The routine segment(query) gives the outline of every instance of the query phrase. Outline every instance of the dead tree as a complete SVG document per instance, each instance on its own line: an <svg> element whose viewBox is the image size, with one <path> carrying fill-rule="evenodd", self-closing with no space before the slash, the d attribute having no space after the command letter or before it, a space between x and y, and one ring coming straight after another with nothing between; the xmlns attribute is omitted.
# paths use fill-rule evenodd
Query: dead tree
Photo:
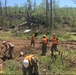
<svg viewBox="0 0 76 75"><path fill-rule="evenodd" d="M2 5L1 0L0 1L0 17L2 14L2 6L1 3Z"/></svg>
<svg viewBox="0 0 76 75"><path fill-rule="evenodd" d="M49 9L48 0L46 0L46 20L45 29L48 24L48 13Z"/></svg>
<svg viewBox="0 0 76 75"><path fill-rule="evenodd" d="M34 13L36 9L36 0L34 0Z"/></svg>
<svg viewBox="0 0 76 75"><path fill-rule="evenodd" d="M31 4L31 0L27 0L28 4L27 11L27 16L28 14L27 18L27 22L28 22L32 21L30 20L31 14L32 5Z"/></svg>
<svg viewBox="0 0 76 75"><path fill-rule="evenodd" d="M7 16L7 0L5 0L5 19Z"/></svg>
<svg viewBox="0 0 76 75"><path fill-rule="evenodd" d="M52 0L50 0L50 24L49 27L51 31L52 29Z"/></svg>

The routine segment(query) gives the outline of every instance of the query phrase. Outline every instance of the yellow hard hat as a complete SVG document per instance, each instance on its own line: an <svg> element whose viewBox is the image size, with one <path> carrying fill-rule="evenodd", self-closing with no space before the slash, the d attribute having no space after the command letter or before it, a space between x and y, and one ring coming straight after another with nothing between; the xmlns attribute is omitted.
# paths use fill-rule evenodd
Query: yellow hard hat
<svg viewBox="0 0 76 75"><path fill-rule="evenodd" d="M31 35L34 36L34 35L35 34Z"/></svg>
<svg viewBox="0 0 76 75"><path fill-rule="evenodd" d="M46 35L43 35L43 37L46 37Z"/></svg>

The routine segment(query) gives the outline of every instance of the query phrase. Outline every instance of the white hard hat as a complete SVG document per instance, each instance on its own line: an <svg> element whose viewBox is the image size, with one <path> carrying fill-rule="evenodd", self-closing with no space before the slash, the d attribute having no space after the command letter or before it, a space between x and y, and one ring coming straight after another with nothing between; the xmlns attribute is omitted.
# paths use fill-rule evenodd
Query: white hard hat
<svg viewBox="0 0 76 75"><path fill-rule="evenodd" d="M53 36L55 36L55 33L53 33Z"/></svg>
<svg viewBox="0 0 76 75"><path fill-rule="evenodd" d="M26 69L29 65L29 61L27 60L23 60L23 64Z"/></svg>
<svg viewBox="0 0 76 75"><path fill-rule="evenodd" d="M5 41L2 42L3 44L7 42Z"/></svg>

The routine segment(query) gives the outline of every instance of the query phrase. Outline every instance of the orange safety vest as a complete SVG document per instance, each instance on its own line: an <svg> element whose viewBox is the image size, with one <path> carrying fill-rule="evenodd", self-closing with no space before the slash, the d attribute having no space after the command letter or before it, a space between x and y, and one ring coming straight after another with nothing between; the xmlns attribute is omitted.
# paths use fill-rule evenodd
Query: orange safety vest
<svg viewBox="0 0 76 75"><path fill-rule="evenodd" d="M47 38L42 38L42 42L43 44L47 44L48 40Z"/></svg>
<svg viewBox="0 0 76 75"><path fill-rule="evenodd" d="M24 60L28 60L29 61L29 65L32 66L33 65L31 61L31 59L33 56L36 60L37 58L37 57L33 55L29 55L25 57Z"/></svg>
<svg viewBox="0 0 76 75"><path fill-rule="evenodd" d="M55 44L59 43L58 42L57 38L55 37L52 38L52 43Z"/></svg>

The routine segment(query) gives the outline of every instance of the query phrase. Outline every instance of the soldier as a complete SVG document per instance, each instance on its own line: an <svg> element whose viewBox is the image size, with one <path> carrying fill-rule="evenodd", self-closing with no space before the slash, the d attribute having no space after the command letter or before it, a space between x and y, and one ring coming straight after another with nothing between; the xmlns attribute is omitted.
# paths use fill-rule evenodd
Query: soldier
<svg viewBox="0 0 76 75"><path fill-rule="evenodd" d="M1 51L4 47L5 49L4 53L6 57L6 53L8 52L10 60L11 59L13 59L12 54L14 47L14 45L10 43L8 43L5 41L3 41L3 48L2 46Z"/></svg>
<svg viewBox="0 0 76 75"><path fill-rule="evenodd" d="M46 35L43 35L42 42L42 55L46 55L47 50L45 49L47 49L48 39L47 40Z"/></svg>
<svg viewBox="0 0 76 75"><path fill-rule="evenodd" d="M57 50L58 40L58 39L55 34L54 32L51 40L52 44L51 49L51 56L55 55L54 54L54 51L58 51L60 55L60 51Z"/></svg>
<svg viewBox="0 0 76 75"><path fill-rule="evenodd" d="M34 55L27 55L26 57L25 55L22 66L23 75L39 75L38 70L38 60L36 56Z"/></svg>

